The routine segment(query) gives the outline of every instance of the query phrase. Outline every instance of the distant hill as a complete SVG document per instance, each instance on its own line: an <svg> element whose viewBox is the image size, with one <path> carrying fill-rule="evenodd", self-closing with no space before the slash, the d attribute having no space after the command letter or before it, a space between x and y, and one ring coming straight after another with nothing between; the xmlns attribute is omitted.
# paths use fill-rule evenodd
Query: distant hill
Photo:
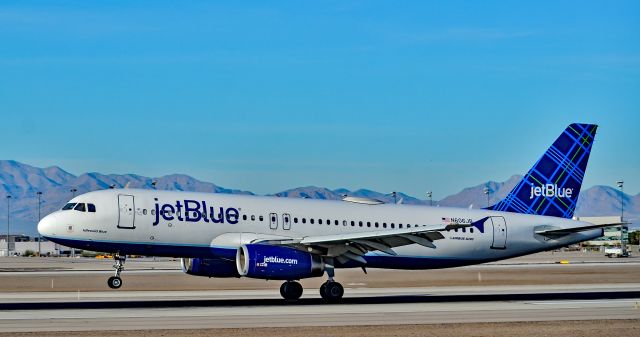
<svg viewBox="0 0 640 337"><path fill-rule="evenodd" d="M156 181L156 188L162 190L173 190L239 194L254 194L252 192L221 187L213 183L200 181L187 175L175 174L154 178L131 174L115 175L92 172L75 176L56 166L39 168L11 160L0 160L0 173L1 195L11 195L11 233L36 234L36 224L38 216L36 192L43 191L42 216L46 215L61 207L72 195L71 188L77 189L76 195L90 191L109 188L112 184L119 188L128 186L132 188L152 188L152 182ZM620 211L620 195L617 189L607 186L594 186L581 192L576 214L582 216L617 215ZM281 197L325 199L334 200L340 199L345 195L372 198L382 200L388 203L394 203L393 195L365 189L352 191L343 188L332 190L322 187L308 186L295 188L272 194ZM433 205L482 208L487 206L487 198L483 191L486 184L479 184L442 199L433 201ZM489 202L492 204L505 197L522 176L514 175L504 182L489 182L490 198ZM624 194L625 218L631 219L637 227L640 211L640 194L633 196ZM405 204L429 204L429 200L421 200L398 191L396 199ZM6 207L0 207L0 234L4 233L6 222Z"/></svg>

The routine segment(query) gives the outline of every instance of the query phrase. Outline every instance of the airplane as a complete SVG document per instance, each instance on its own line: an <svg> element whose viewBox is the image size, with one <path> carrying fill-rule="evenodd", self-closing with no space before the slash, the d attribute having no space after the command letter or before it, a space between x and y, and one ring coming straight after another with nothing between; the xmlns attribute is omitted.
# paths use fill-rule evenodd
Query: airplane
<svg viewBox="0 0 640 337"><path fill-rule="evenodd" d="M603 236L603 226L572 219L598 125L574 123L568 126L505 198L494 205L483 209L474 209L385 203L379 200L349 196L341 200L322 200L268 196L240 195L124 188L94 191L74 197L60 210L47 215L38 224L38 231L43 237L62 245L79 249L112 253L115 261L115 274L108 279L108 286L116 290L122 286L121 274L127 255L180 257L183 273L207 277L243 277L283 281L279 291L284 300L295 301L304 293L299 279L328 276L320 288L320 296L328 303L340 301L344 294L344 287L334 279L336 268L380 268L419 270L456 267L490 262L550 250Z"/></svg>

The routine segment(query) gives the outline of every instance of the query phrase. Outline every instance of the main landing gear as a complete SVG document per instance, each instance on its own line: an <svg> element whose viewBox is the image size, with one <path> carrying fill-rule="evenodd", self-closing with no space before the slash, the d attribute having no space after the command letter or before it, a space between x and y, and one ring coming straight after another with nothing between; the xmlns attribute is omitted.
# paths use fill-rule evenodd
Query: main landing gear
<svg viewBox="0 0 640 337"><path fill-rule="evenodd" d="M108 281L107 282L108 286L113 289L119 289L122 285L122 280L120 276L121 273L124 269L124 264L126 260L126 256L115 255L114 257L115 263L113 266L114 267L116 271L114 276L109 277Z"/></svg>
<svg viewBox="0 0 640 337"><path fill-rule="evenodd" d="M344 294L344 289L342 285L334 280L334 269L332 266L328 266L327 271L328 276L328 280L320 286L320 294L323 299L327 302L332 303L339 302L342 298Z"/></svg>
<svg viewBox="0 0 640 337"><path fill-rule="evenodd" d="M280 288L280 294L285 300L292 301L298 300L301 296L303 292L303 288L301 284L295 281L287 281L282 284Z"/></svg>
<svg viewBox="0 0 640 337"><path fill-rule="evenodd" d="M332 267L326 269L329 276L328 280L320 286L320 296L328 303L335 303L340 301L344 294L344 289L342 285L334 280L334 269ZM294 301L299 299L303 292L303 288L301 284L296 281L287 281L282 284L280 288L280 293L283 298L288 301Z"/></svg>

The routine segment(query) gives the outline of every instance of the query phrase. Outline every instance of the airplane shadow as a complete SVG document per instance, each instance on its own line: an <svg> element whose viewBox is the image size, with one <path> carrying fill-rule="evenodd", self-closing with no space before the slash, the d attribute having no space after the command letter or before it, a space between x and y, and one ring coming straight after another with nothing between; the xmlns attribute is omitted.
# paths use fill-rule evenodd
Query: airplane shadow
<svg viewBox="0 0 640 337"><path fill-rule="evenodd" d="M213 307L271 306L296 305L327 305L321 298L304 298L297 301L286 301L282 299L245 299L161 300L107 301L52 302L38 302L4 303L0 304L0 310L39 310L62 309L102 309L147 308ZM578 300L592 300L640 298L640 291L623 291L621 292L576 292L542 293L502 294L443 295L400 295L344 298L336 305L363 305L417 303L444 303L467 302L518 301Z"/></svg>

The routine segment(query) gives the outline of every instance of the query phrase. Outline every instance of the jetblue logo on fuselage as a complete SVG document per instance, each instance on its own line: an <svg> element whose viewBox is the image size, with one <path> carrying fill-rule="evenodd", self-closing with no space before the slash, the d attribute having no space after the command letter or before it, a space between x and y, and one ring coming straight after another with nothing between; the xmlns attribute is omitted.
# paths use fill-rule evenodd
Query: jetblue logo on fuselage
<svg viewBox="0 0 640 337"><path fill-rule="evenodd" d="M207 206L206 201L186 200L179 200L174 203L160 204L155 197L155 219L152 226L158 225L161 218L167 221L171 221L177 219L178 221L195 222L205 221L204 222L237 224L239 219L239 210L235 208L231 207L226 208L222 207Z"/></svg>
<svg viewBox="0 0 640 337"><path fill-rule="evenodd" d="M540 186L534 186L532 183L530 193L530 199L540 196L548 197L569 198L572 196L573 190L572 188L560 188L555 184L547 184Z"/></svg>

